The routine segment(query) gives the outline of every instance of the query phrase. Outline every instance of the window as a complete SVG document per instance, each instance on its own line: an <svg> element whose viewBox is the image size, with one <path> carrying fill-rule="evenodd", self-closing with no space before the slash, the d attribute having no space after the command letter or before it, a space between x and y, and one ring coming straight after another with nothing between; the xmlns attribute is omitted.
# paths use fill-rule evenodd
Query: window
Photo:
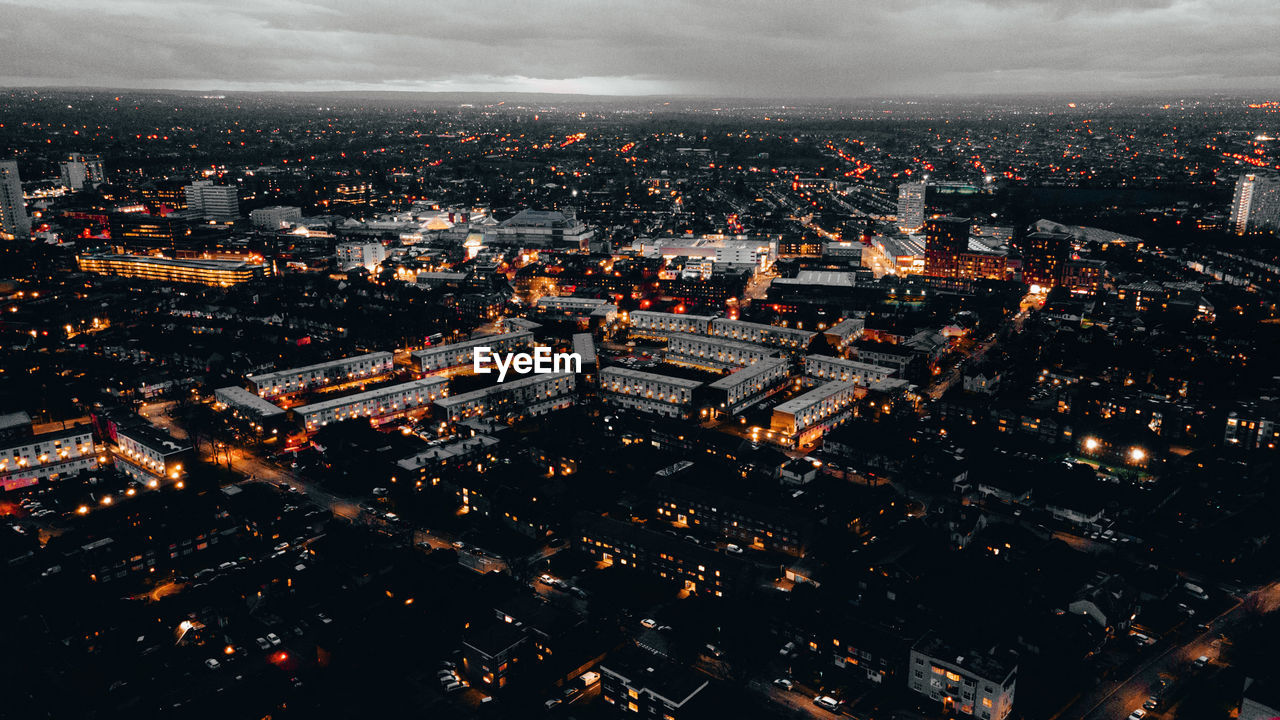
<svg viewBox="0 0 1280 720"><path fill-rule="evenodd" d="M989 698L983 698L982 703L983 707L988 708L992 708L992 700Z"/></svg>

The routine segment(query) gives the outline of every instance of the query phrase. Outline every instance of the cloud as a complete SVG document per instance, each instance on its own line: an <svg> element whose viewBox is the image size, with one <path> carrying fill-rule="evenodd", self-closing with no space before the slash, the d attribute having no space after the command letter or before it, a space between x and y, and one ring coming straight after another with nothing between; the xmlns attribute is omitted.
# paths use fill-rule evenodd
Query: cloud
<svg viewBox="0 0 1280 720"><path fill-rule="evenodd" d="M1280 87L1280 18L1271 0L899 0L812 0L803 3L754 0L544 0L537 2L506 0L209 0L63 0L0 0L0 63L6 84L215 89L523 90L553 92L833 98L893 94L1064 91L1274 90Z"/></svg>

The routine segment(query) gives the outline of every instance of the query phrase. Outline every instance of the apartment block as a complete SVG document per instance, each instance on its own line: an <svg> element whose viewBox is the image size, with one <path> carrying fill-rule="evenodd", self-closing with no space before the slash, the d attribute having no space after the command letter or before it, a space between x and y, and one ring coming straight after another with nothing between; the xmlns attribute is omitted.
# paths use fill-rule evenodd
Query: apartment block
<svg viewBox="0 0 1280 720"><path fill-rule="evenodd" d="M605 401L618 406L671 417L685 417L694 403L693 392L704 384L698 381L618 367L609 367L600 372L600 391Z"/></svg>
<svg viewBox="0 0 1280 720"><path fill-rule="evenodd" d="M533 343L533 333L528 331L519 331L481 337L461 342L428 347L411 353L421 373L432 374L458 368L469 368L473 366L474 351L476 347L490 347L493 353L506 353L522 351Z"/></svg>
<svg viewBox="0 0 1280 720"><path fill-rule="evenodd" d="M951 646L935 634L924 637L912 647L910 655L908 686L911 691L925 696L941 704L945 712L966 715L983 720L1003 720L1011 713L1018 669L1016 655L993 648L987 651L961 650Z"/></svg>
<svg viewBox="0 0 1280 720"><path fill-rule="evenodd" d="M360 417L375 419L399 414L415 408L427 406L448 395L448 380L440 377L429 377L423 379L379 388L349 396L293 408L294 415L307 431L312 431L330 423Z"/></svg>
<svg viewBox="0 0 1280 720"><path fill-rule="evenodd" d="M449 422L455 422L475 417L490 417L504 420L539 415L573 405L576 386L576 373L557 373L553 374L534 374L481 389L435 400L436 418Z"/></svg>
<svg viewBox="0 0 1280 720"><path fill-rule="evenodd" d="M715 318L710 325L709 334L716 337L737 340L791 350L803 350L817 334L816 332L765 324L719 318Z"/></svg>
<svg viewBox="0 0 1280 720"><path fill-rule="evenodd" d="M392 352L376 352L367 354L338 359L301 367L250 375L246 378L260 397L269 398L357 380L370 379L390 374L394 368Z"/></svg>
<svg viewBox="0 0 1280 720"><path fill-rule="evenodd" d="M809 355L804 359L805 375L825 380L854 381L864 386L891 377L898 371L894 368L827 356Z"/></svg>

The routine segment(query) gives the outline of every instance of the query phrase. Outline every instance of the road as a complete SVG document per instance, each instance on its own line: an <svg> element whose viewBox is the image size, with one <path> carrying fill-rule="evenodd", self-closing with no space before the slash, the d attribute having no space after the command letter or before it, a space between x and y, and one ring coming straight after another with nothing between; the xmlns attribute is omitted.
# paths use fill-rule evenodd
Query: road
<svg viewBox="0 0 1280 720"><path fill-rule="evenodd" d="M1252 592L1212 620L1207 621L1209 629L1171 646L1142 662L1126 679L1101 683L1092 690L1083 694L1055 716L1051 720L1108 720L1125 717L1140 706L1151 693L1161 674L1177 675L1187 672L1190 663L1203 654L1216 661L1218 654L1218 634L1224 633L1253 613L1271 611L1280 605L1280 582L1274 582Z"/></svg>

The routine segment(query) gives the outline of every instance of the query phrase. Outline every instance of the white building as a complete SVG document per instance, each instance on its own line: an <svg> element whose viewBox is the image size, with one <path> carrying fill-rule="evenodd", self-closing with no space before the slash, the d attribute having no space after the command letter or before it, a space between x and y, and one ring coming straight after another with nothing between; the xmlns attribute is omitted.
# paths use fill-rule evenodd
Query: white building
<svg viewBox="0 0 1280 720"><path fill-rule="evenodd" d="M218 221L233 221L239 218L239 208L238 191L236 187L219 185L207 180L201 180L185 186L185 194L188 210L199 214L206 219Z"/></svg>
<svg viewBox="0 0 1280 720"><path fill-rule="evenodd" d="M600 390L605 401L618 406L671 417L684 417L693 403L693 391L703 385L699 381L617 367L609 367L600 372Z"/></svg>
<svg viewBox="0 0 1280 720"><path fill-rule="evenodd" d="M612 323L617 317L617 306L611 303L607 299L574 297L570 296L562 297L545 296L537 300L536 308L539 313L545 315L558 315L573 318L597 318L606 323Z"/></svg>
<svg viewBox="0 0 1280 720"><path fill-rule="evenodd" d="M1273 229L1280 229L1280 177L1250 173L1240 176L1237 180L1228 227L1230 232L1240 235L1260 233Z"/></svg>
<svg viewBox="0 0 1280 720"><path fill-rule="evenodd" d="M720 267L745 268L750 267L760 270L765 270L773 265L777 258L778 245L776 240L768 238L722 237L677 237L655 239L647 238L636 240L632 247L646 257L661 257L669 259L680 257L706 260Z"/></svg>
<svg viewBox="0 0 1280 720"><path fill-rule="evenodd" d="M866 393L857 382L835 380L821 385L774 408L771 420L770 430L774 435L774 439L782 444L806 444L816 439L843 420L847 411L857 398Z"/></svg>
<svg viewBox="0 0 1280 720"><path fill-rule="evenodd" d="M822 332L831 346L838 350L842 350L861 336L865 328L865 318L848 317L843 319L833 326Z"/></svg>
<svg viewBox="0 0 1280 720"><path fill-rule="evenodd" d="M31 231L30 219L27 213L18 168L16 161L0 161L0 239L28 238Z"/></svg>
<svg viewBox="0 0 1280 720"><path fill-rule="evenodd" d="M98 466L91 426L83 425L47 433L32 434L30 417L23 411L0 416L0 428L7 439L0 442L0 489L9 490L70 476Z"/></svg>
<svg viewBox="0 0 1280 720"><path fill-rule="evenodd" d="M518 331L481 337L461 342L428 347L411 353L421 372L429 374L447 371L456 368L460 369L473 367L475 347L490 347L492 353L510 353L524 350L533 343L533 333L529 331Z"/></svg>
<svg viewBox="0 0 1280 720"><path fill-rule="evenodd" d="M684 333L670 333L668 337L668 343L665 358L668 362L718 370L749 365L776 356L777 351L765 346L703 335Z"/></svg>
<svg viewBox="0 0 1280 720"><path fill-rule="evenodd" d="M72 161L65 161L60 163L60 181L63 186L75 191L82 190L87 181L87 169L84 163Z"/></svg>
<svg viewBox="0 0 1280 720"><path fill-rule="evenodd" d="M893 376L896 372L895 368L882 366L834 357L811 355L804 358L805 375L824 380L853 381L865 386Z"/></svg>
<svg viewBox="0 0 1280 720"><path fill-rule="evenodd" d="M184 464L190 458L192 447L188 441L176 439L162 430L147 424L139 423L134 425L118 426L115 432L117 445L114 449L115 467L125 474L141 481L177 481L185 475Z"/></svg>
<svg viewBox="0 0 1280 720"><path fill-rule="evenodd" d="M427 406L448 395L448 379L440 377L430 377L417 380L383 387L349 396L293 408L294 415L302 424L307 431L313 431L332 422L362 417L377 419L400 414L415 408Z"/></svg>
<svg viewBox="0 0 1280 720"><path fill-rule="evenodd" d="M236 413L258 420L284 415L285 410L269 402L256 394L238 386L230 386L216 389L214 394L216 406L220 409L230 408Z"/></svg>
<svg viewBox="0 0 1280 720"><path fill-rule="evenodd" d="M903 183L899 186L898 207L898 224L902 229L911 230L917 229L923 226L925 218L926 206L926 183L921 182Z"/></svg>
<svg viewBox="0 0 1280 720"><path fill-rule="evenodd" d="M505 420L510 418L537 416L573 405L576 386L576 375L572 373L555 373L551 374L532 374L516 380L445 398L435 401L436 418L450 422L456 422L476 417L491 417Z"/></svg>
<svg viewBox="0 0 1280 720"><path fill-rule="evenodd" d="M495 227L487 229L484 234L484 244L510 246L526 248L569 248L585 250L589 241L594 237L594 230L579 221L574 210L551 211L524 209L511 218L500 223Z"/></svg>
<svg viewBox="0 0 1280 720"><path fill-rule="evenodd" d="M302 220L301 208L293 206L271 206L252 210L249 215L252 225L257 228L267 230L277 230Z"/></svg>
<svg viewBox="0 0 1280 720"><path fill-rule="evenodd" d="M724 318L716 318L710 322L709 334L718 337L766 345L791 350L804 350L816 335L816 332Z"/></svg>
<svg viewBox="0 0 1280 720"><path fill-rule="evenodd" d="M711 323L716 317L649 311L635 311L630 313L631 333L636 336L665 338L669 333L683 333L708 334Z"/></svg>
<svg viewBox="0 0 1280 720"><path fill-rule="evenodd" d="M711 400L713 407L718 413L735 414L786 382L790 376L790 365L784 360L776 358L762 360L710 383L708 387L711 393Z"/></svg>
<svg viewBox="0 0 1280 720"><path fill-rule="evenodd" d="M363 267L367 270L371 271L386 259L386 249L380 242L344 242L335 245L335 257L339 268L345 270L357 267Z"/></svg>
<svg viewBox="0 0 1280 720"><path fill-rule="evenodd" d="M330 385L336 385L355 380L374 378L391 373L394 368L392 352L376 352L368 354L338 359L307 366L251 375L245 377L255 388L259 396L266 398L299 392L310 389Z"/></svg>
<svg viewBox="0 0 1280 720"><path fill-rule="evenodd" d="M910 690L942 704L945 712L962 714L983 720L1003 720L1011 714L1016 684L1017 667L1016 656L1008 653L955 650L933 635L926 635L910 651L908 686Z"/></svg>

